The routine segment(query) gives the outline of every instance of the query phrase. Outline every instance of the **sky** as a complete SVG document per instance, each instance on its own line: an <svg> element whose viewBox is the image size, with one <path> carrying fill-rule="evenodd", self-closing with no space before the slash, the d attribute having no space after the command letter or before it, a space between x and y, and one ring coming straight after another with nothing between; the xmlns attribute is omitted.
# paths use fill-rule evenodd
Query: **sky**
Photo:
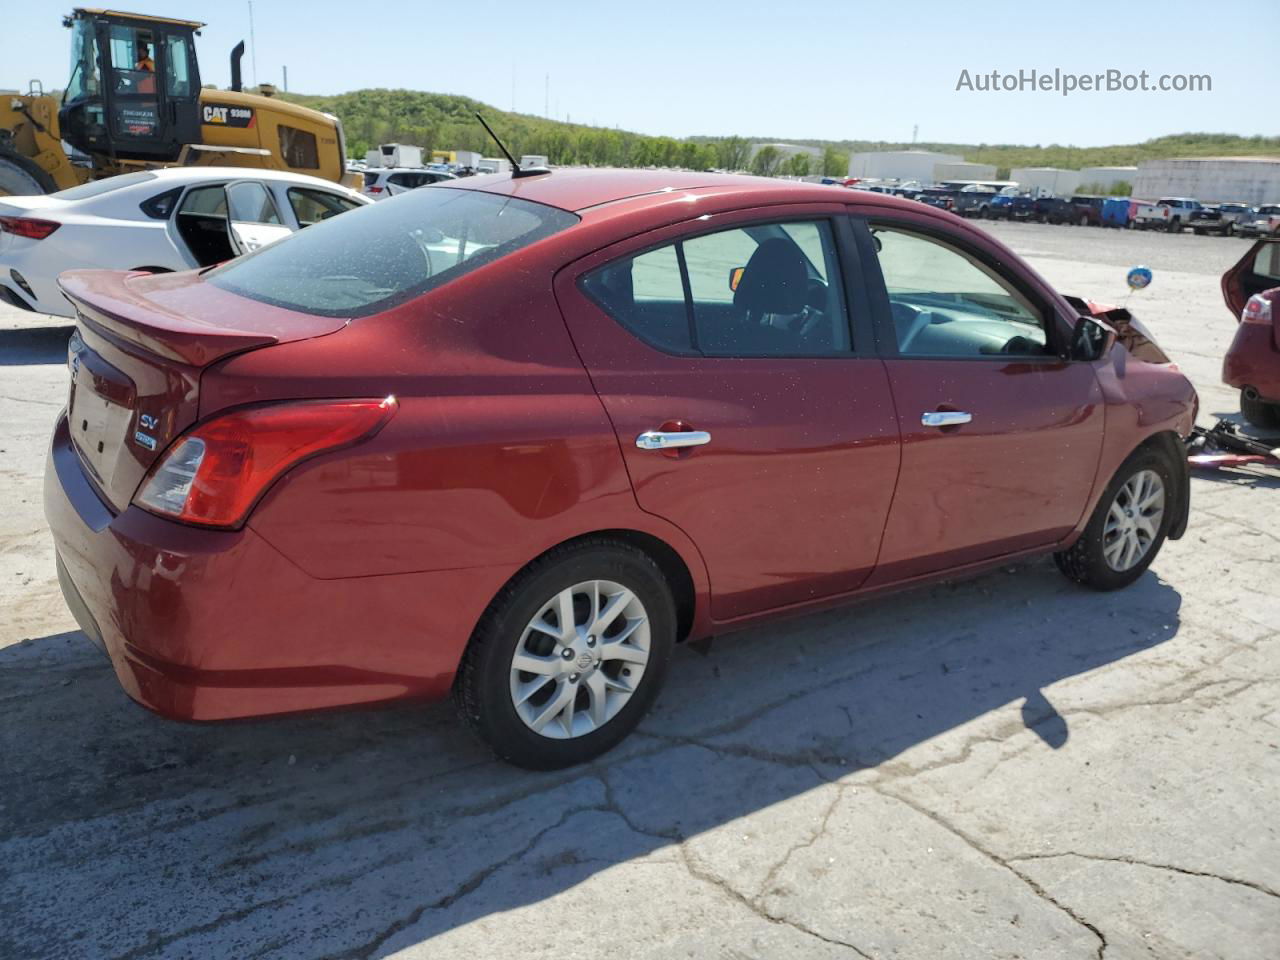
<svg viewBox="0 0 1280 960"><path fill-rule="evenodd" d="M938 142L1096 145L1134 142L1185 131L1280 136L1280 111L1275 110L1280 63L1270 50L1280 29L1280 0L1079 0L1075 2L861 2L805 3L703 0L481 2L412 0L253 0L253 50L244 59L245 80L280 84L287 65L290 91L325 94L370 87L399 87L464 95L506 109L652 134L771 137ZM30 78L58 88L66 82L69 33L59 25L72 0L0 0L0 89L25 89ZM963 77L1034 70L1050 73L1148 72L1152 84L1163 74L1209 74L1212 90L1195 92L987 92L957 88ZM249 0L117 0L121 9L209 22L197 42L204 83L228 84L228 52L238 39L250 40Z"/></svg>

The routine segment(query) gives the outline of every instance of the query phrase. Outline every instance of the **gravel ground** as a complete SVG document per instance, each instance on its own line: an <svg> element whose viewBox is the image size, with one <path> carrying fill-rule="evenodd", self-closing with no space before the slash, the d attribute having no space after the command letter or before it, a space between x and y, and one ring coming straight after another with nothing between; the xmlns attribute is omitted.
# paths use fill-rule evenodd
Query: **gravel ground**
<svg viewBox="0 0 1280 960"><path fill-rule="evenodd" d="M133 706L61 605L39 503L44 444L65 393L64 326L0 312L0 600L0 958L290 957L619 957L1258 958L1280 957L1280 580L1280 477L1259 472L1196 477L1191 530L1130 590L1103 596L1074 589L1045 561L743 633L716 643L709 656L681 648L656 711L626 744L589 768L536 776L493 763L439 705L218 726L176 726ZM1239 240L999 223L991 227L1064 291L1120 303L1128 266L1150 264L1156 283L1128 300L1201 390L1203 417L1237 411L1236 396L1218 383L1221 356L1235 327L1218 294L1218 275L1246 249Z"/></svg>

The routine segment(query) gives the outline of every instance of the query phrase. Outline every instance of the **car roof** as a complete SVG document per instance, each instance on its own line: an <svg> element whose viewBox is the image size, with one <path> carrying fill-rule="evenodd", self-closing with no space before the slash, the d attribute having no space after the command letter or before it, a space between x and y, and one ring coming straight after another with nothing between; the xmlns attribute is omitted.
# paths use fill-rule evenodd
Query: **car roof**
<svg viewBox="0 0 1280 960"><path fill-rule="evenodd" d="M360 172L380 174L385 173L419 172L450 177L457 177L450 171L425 167L366 167Z"/></svg>
<svg viewBox="0 0 1280 960"><path fill-rule="evenodd" d="M243 167L190 166L188 167L169 167L150 170L157 178L153 183L158 182L177 185L211 179L251 179L281 181L298 181L317 186L338 187L344 190L348 189L336 183L313 176L289 171Z"/></svg>
<svg viewBox="0 0 1280 960"><path fill-rule="evenodd" d="M442 188L477 190L515 197L575 212L648 195L696 190L709 188L730 189L739 194L770 194L782 190L794 190L798 203L808 199L832 201L832 191L842 187L745 175L659 170L560 168L550 173L516 178L508 174L483 175L464 178L437 185Z"/></svg>

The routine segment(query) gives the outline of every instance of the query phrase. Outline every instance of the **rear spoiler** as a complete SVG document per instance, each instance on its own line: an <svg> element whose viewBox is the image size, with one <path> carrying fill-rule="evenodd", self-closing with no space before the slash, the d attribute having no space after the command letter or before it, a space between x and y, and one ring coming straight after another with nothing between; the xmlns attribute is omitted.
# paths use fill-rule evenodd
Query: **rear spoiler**
<svg viewBox="0 0 1280 960"><path fill-rule="evenodd" d="M190 290L190 279L181 275L101 270L77 270L63 273L58 279L59 289L76 310L79 319L108 337L141 347L154 354L186 365L202 367L228 355L277 343L280 339L271 333L237 330L230 326L201 319L199 313L183 311L179 313L131 288L131 283L143 279L163 290L177 290L181 288L167 282L171 277L183 280L185 289ZM205 301L217 299L223 293L200 283ZM219 311L204 309L201 313L218 315ZM193 299L188 297L166 299Z"/></svg>

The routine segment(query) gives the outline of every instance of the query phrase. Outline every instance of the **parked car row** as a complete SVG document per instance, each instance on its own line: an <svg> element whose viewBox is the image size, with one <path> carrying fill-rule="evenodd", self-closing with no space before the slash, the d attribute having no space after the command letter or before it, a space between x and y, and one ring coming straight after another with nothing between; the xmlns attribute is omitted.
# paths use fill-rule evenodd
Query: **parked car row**
<svg viewBox="0 0 1280 960"><path fill-rule="evenodd" d="M1125 197L1076 194L1069 197L1039 196L990 185L974 184L962 187L934 186L923 187L913 184L860 186L854 188L904 197L966 217L990 219L1180 232L1189 229L1198 235L1258 237L1280 236L1280 204L1265 204L1255 208L1243 202L1203 204L1193 198L1163 197L1152 203Z"/></svg>

